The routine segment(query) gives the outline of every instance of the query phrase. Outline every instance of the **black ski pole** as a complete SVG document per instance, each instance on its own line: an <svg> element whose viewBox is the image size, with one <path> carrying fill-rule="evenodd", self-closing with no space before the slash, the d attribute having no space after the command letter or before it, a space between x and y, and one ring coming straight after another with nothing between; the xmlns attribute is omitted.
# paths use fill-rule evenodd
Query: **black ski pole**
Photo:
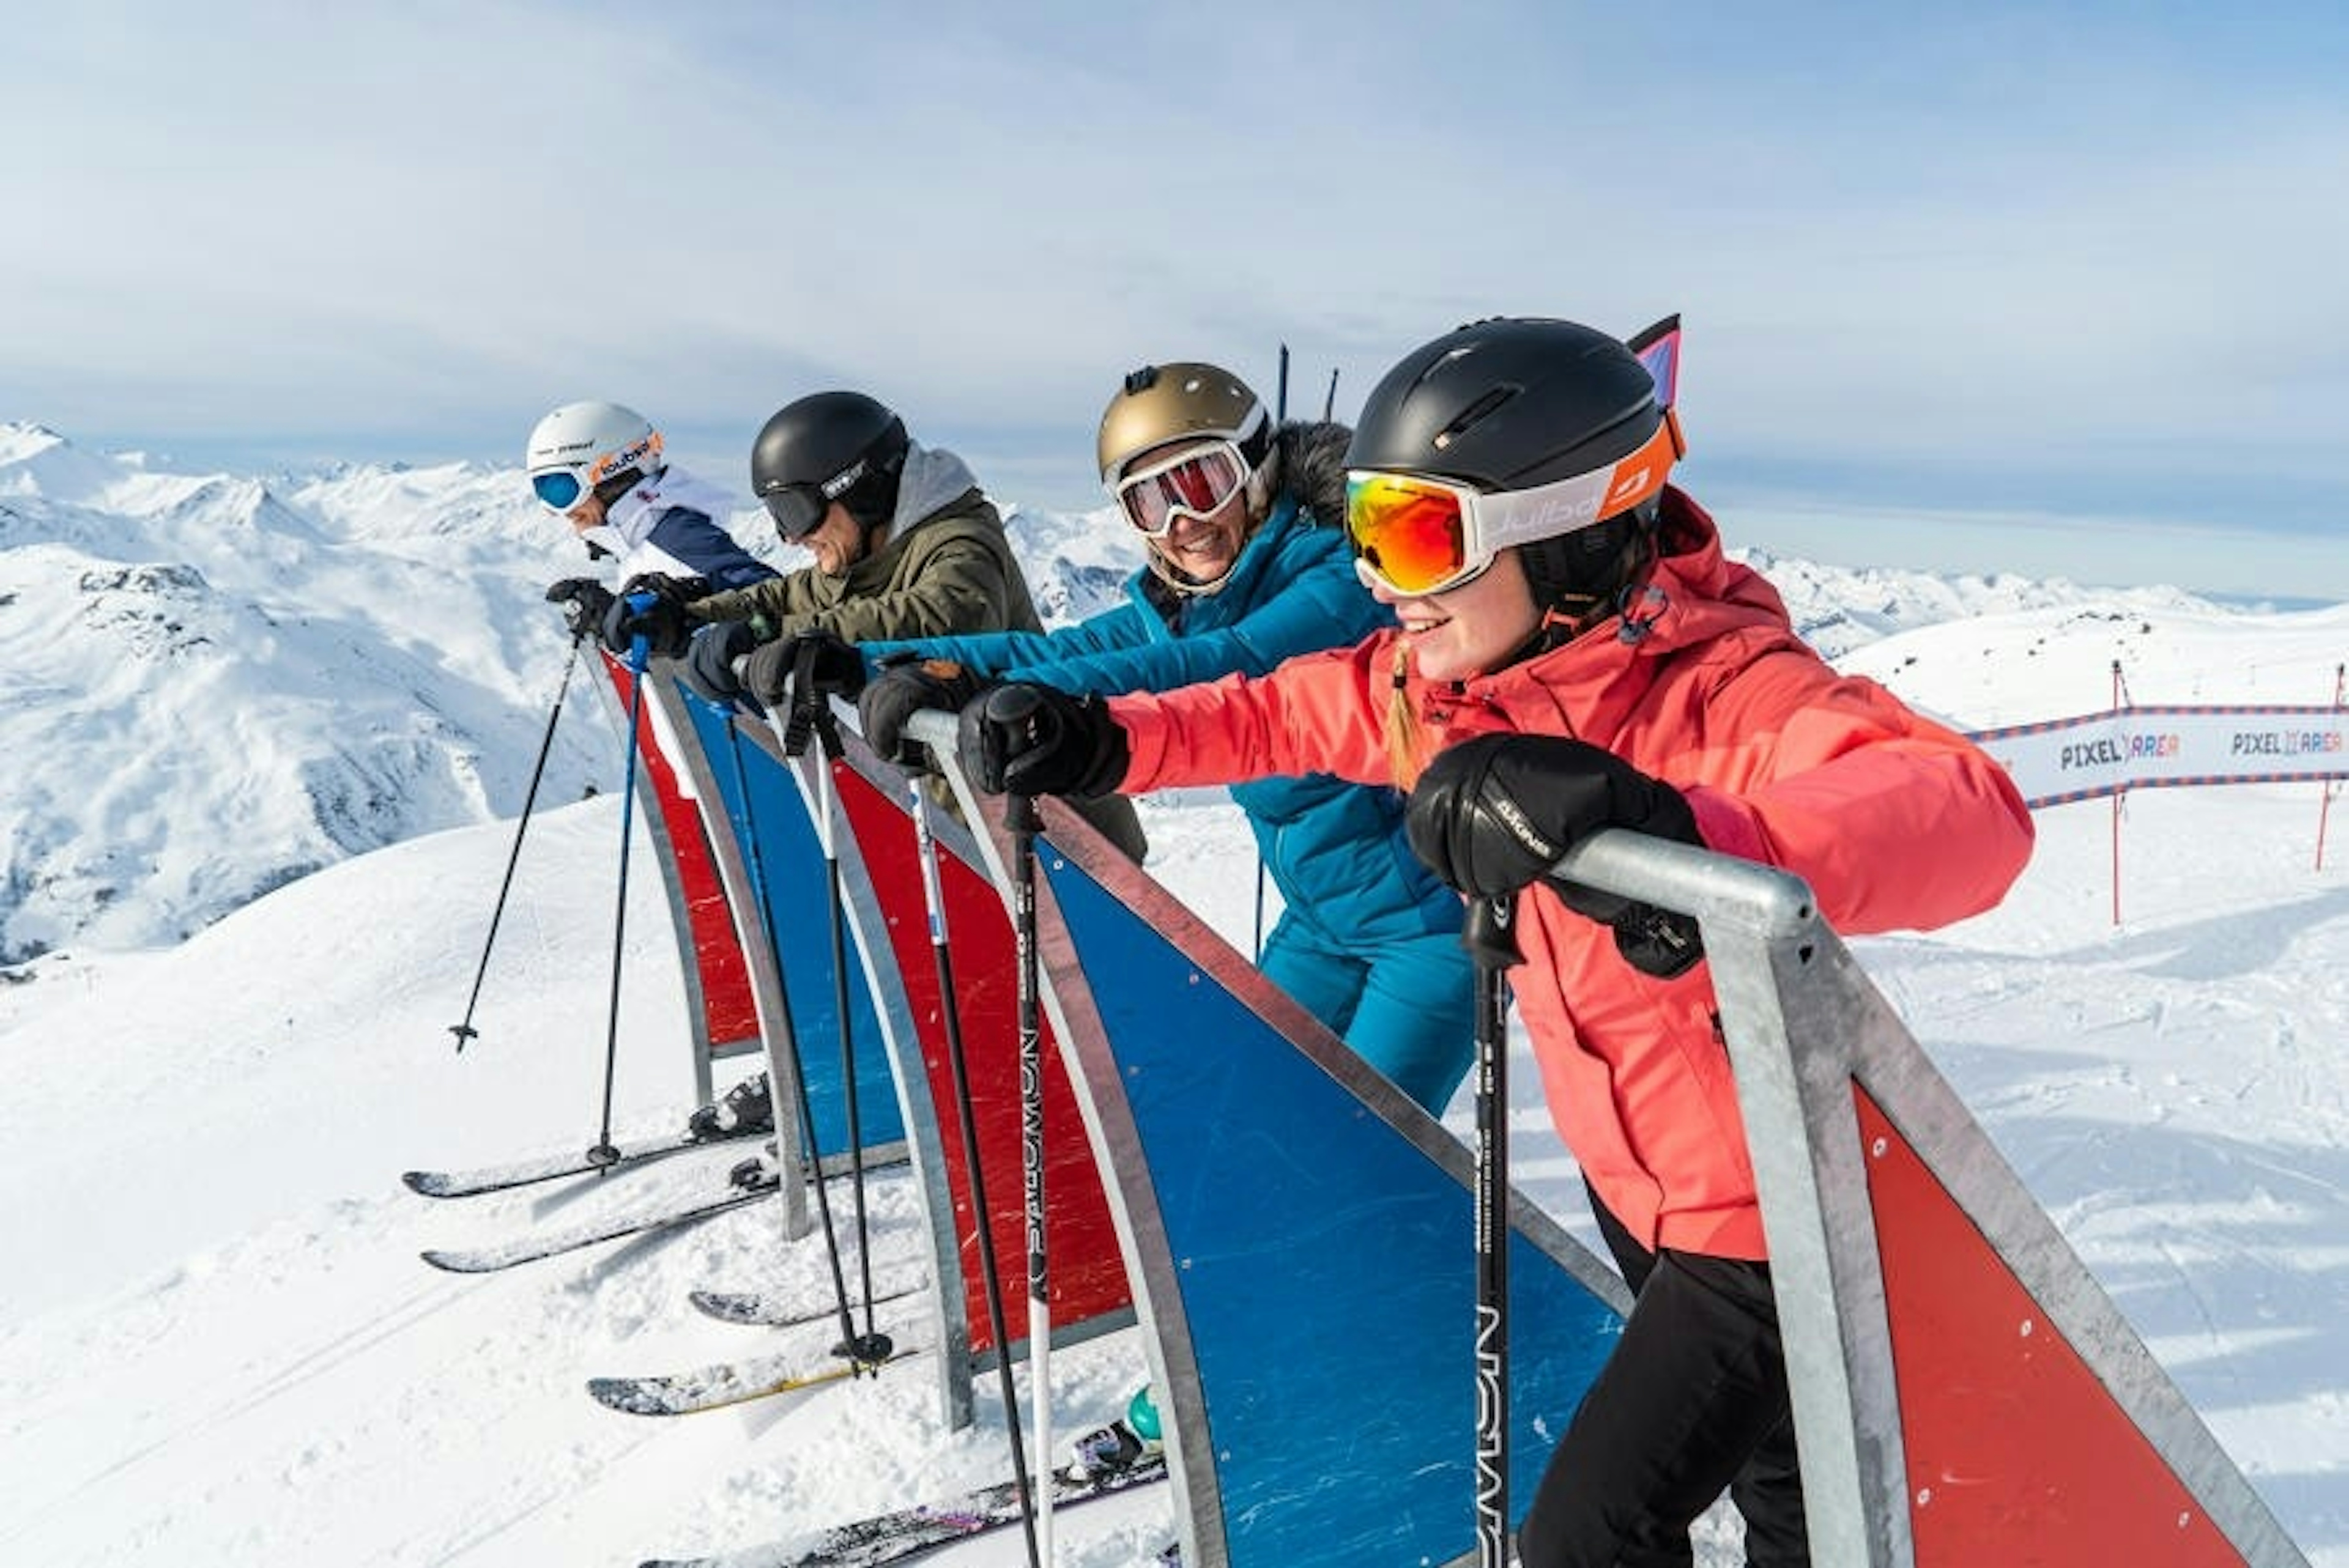
<svg viewBox="0 0 2349 1568"><path fill-rule="evenodd" d="M1476 961L1476 1038L1475 1236L1476 1258L1475 1363L1477 1415L1475 1483L1478 1568L1504 1568L1507 1558L1508 1505L1507 1163L1506 971L1523 959L1515 930L1516 897L1512 892L1471 903L1461 939Z"/></svg>
<svg viewBox="0 0 2349 1568"><path fill-rule="evenodd" d="M1046 1224L1040 1005L1035 894L1036 835L1041 826L1032 795L1013 792L1006 797L1006 822L1013 840L1013 911L1015 929L1025 1218L1029 1292L1028 1324L1037 1449L1041 1456L1050 1454L1050 1392L1049 1376L1050 1339ZM1047 1562L1052 1555L1050 1492L1047 1488L1039 1509L1039 1536Z"/></svg>
<svg viewBox="0 0 2349 1568"><path fill-rule="evenodd" d="M1326 393L1322 418L1325 423L1333 418L1335 394L1339 379L1339 367L1333 366L1328 388Z"/></svg>
<svg viewBox="0 0 2349 1568"><path fill-rule="evenodd" d="M957 999L945 908L938 875L936 842L929 823L929 802L924 779L916 775L908 780L936 974L941 998L942 1019L975 1221L984 1299L994 1346L1000 1395L1005 1406L1012 1462L1030 1568L1040 1568L1041 1559L1037 1526L1036 1491L1025 1459L999 1267L993 1240L992 1211L988 1203Z"/></svg>
<svg viewBox="0 0 2349 1568"><path fill-rule="evenodd" d="M649 636L641 631L632 637L626 664L630 680L621 831L607 1025L606 1061L598 1141L586 1151L587 1161L600 1168L608 1166L620 1158L611 1135L628 874L644 701L644 686L650 652ZM626 601L632 612L641 614L650 609L657 600L649 592L628 594Z"/></svg>
<svg viewBox="0 0 2349 1568"><path fill-rule="evenodd" d="M586 631L584 627L573 634L562 677L548 717L485 939L484 947L465 1008L463 1021L450 1027L456 1039L456 1050L461 1054L467 1041L479 1036L471 1023L518 862L523 841L551 750L551 745Z"/></svg>
<svg viewBox="0 0 2349 1568"><path fill-rule="evenodd" d="M780 1022L791 1051L795 1105L804 1146L812 1168L814 1190L843 1339L833 1351L863 1367L886 1362L895 1346L885 1335L858 1336L850 1307L818 1145L812 1107L789 1006L788 987L781 980L783 960L769 880L765 874L754 805L731 715L726 726L731 770L742 809L750 875L757 888L760 915L778 972L777 991L783 1016ZM777 1150L779 1181L796 1175L783 1169L779 1125Z"/></svg>
<svg viewBox="0 0 2349 1568"><path fill-rule="evenodd" d="M809 736L816 741L814 799L812 802L825 864L835 1012L838 1023L854 1223L866 1342L875 1338L869 1227L857 1069L853 1035L845 913L835 831L832 767L842 748L826 695L815 688L812 676L817 645L803 642L791 684L795 715L789 730L801 741L793 758L804 753Z"/></svg>
<svg viewBox="0 0 2349 1568"><path fill-rule="evenodd" d="M1260 850L1255 853L1256 875L1251 961L1260 965L1264 952L1266 936L1266 898L1268 866ZM1283 342L1279 346L1275 421L1276 428L1286 422L1290 362L1289 347Z"/></svg>

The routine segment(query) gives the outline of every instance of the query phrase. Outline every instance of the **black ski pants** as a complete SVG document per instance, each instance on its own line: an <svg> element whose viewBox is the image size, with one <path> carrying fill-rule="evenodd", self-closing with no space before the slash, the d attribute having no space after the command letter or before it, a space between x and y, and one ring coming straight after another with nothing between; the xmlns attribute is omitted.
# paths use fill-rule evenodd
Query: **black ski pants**
<svg viewBox="0 0 2349 1568"><path fill-rule="evenodd" d="M1689 1526L1726 1488L1745 1522L1749 1568L1806 1568L1810 1560L1782 1346L1767 1264L1670 1250L1652 1254L1632 1238L1593 1194L1591 1203L1604 1237L1636 1298L1621 1336L1574 1417L1544 1474L1518 1537L1519 1559L1524 1568L1682 1568L1693 1561Z"/></svg>

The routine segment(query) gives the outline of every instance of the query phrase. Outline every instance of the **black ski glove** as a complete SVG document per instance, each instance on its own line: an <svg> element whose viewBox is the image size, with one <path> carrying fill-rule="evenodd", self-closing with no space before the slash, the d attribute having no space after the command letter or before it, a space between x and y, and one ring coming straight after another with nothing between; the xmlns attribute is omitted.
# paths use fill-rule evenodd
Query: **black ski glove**
<svg viewBox="0 0 2349 1568"><path fill-rule="evenodd" d="M771 708L781 701L792 681L804 679L811 690L792 695L795 702L837 694L854 700L866 685L863 655L856 647L828 630L812 629L784 635L758 649L749 670L750 689Z"/></svg>
<svg viewBox="0 0 2349 1568"><path fill-rule="evenodd" d="M958 750L962 763L980 788L990 791L1096 798L1116 791L1132 761L1126 734L1110 717L1105 700L1098 695L1075 696L1034 683L1016 682L998 686L965 706L959 720Z"/></svg>
<svg viewBox="0 0 2349 1568"><path fill-rule="evenodd" d="M924 659L909 652L891 655L862 691L858 704L861 728L868 744L882 757L904 769L926 771L931 764L926 747L905 738L905 728L915 713L929 708L957 713L986 689L984 683L961 665L944 659Z"/></svg>
<svg viewBox="0 0 2349 1568"><path fill-rule="evenodd" d="M1547 875L1550 867L1581 839L1607 828L1620 828L1701 846L1692 812L1682 793L1599 748L1568 738L1513 734L1480 736L1439 752L1410 794L1405 830L1414 852L1442 881L1474 898L1500 895L1545 879L1569 908L1613 927L1619 952L1645 972L1669 977L1684 972L1702 954L1693 920Z"/></svg>
<svg viewBox="0 0 2349 1568"><path fill-rule="evenodd" d="M742 686L734 670L735 661L751 653L757 645L755 631L748 621L729 621L707 624L692 635L678 671L688 687L712 703L728 706L741 695Z"/></svg>
<svg viewBox="0 0 2349 1568"><path fill-rule="evenodd" d="M687 605L709 593L709 584L700 579L678 579L654 573L630 577L603 618L603 639L606 647L617 656L627 657L635 636L647 636L653 655L674 658L684 653L697 622ZM651 593L654 603L641 611L629 605L630 596Z"/></svg>
<svg viewBox="0 0 2349 1568"><path fill-rule="evenodd" d="M854 697L863 686L863 657L853 645L826 631L808 630L781 635L757 646L745 667L743 684L762 706L779 712L788 699L802 701L837 692ZM812 661L807 665L813 693L792 694L791 686L804 660Z"/></svg>
<svg viewBox="0 0 2349 1568"><path fill-rule="evenodd" d="M613 602L614 594L595 578L576 577L563 579L550 585L545 593L546 602L562 605L565 626L574 638L595 634Z"/></svg>

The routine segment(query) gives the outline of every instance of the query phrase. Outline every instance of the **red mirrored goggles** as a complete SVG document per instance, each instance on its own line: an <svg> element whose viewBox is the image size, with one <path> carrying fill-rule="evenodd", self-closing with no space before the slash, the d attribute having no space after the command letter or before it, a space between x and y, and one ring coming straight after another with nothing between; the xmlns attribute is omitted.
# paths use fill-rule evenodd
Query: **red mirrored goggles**
<svg viewBox="0 0 2349 1568"><path fill-rule="evenodd" d="M1459 482L1415 475L1371 470L1350 470L1347 490L1347 530L1364 583L1411 598L1438 593L1464 585L1488 569L1502 549L1577 531L1621 513L1660 494L1681 448L1676 421L1668 412L1646 444L1613 465L1523 490L1486 492Z"/></svg>
<svg viewBox="0 0 2349 1568"><path fill-rule="evenodd" d="M1237 446L1226 440L1194 448L1120 479L1112 491L1129 524L1149 538L1163 538L1182 515L1206 518L1227 503L1246 484L1251 469Z"/></svg>

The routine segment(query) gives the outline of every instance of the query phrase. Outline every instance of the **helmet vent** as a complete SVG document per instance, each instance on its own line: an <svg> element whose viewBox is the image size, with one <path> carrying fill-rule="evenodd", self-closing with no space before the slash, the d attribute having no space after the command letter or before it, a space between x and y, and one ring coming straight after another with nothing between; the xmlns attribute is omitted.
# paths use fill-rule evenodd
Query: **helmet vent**
<svg viewBox="0 0 2349 1568"><path fill-rule="evenodd" d="M1436 449L1443 450L1461 435L1489 416L1503 405L1518 396L1523 388L1516 384L1506 384L1486 392L1434 436L1433 443Z"/></svg>

